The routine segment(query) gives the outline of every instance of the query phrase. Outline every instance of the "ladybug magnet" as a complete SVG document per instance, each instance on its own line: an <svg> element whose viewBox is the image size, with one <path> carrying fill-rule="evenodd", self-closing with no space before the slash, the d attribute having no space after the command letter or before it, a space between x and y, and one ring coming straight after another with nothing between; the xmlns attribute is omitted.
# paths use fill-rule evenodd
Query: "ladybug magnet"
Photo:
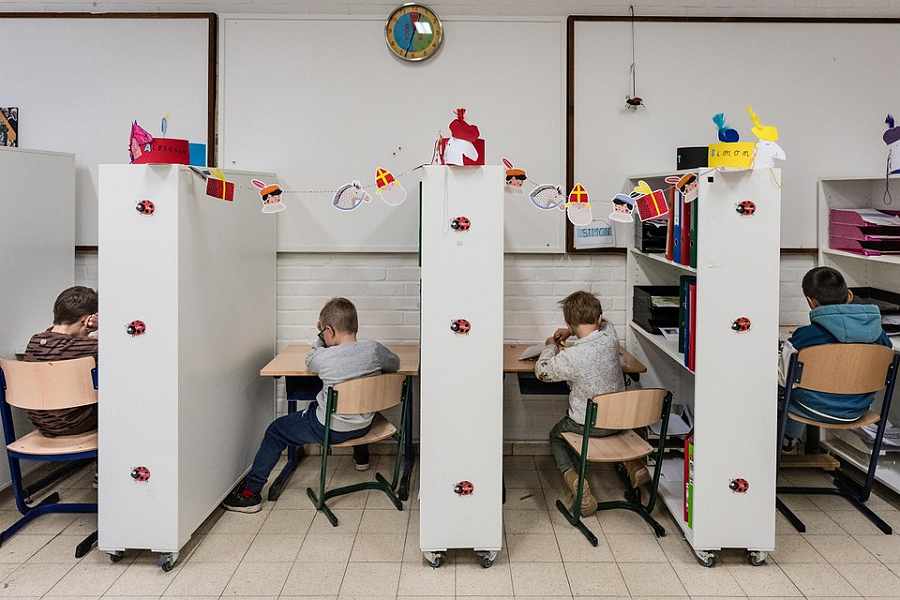
<svg viewBox="0 0 900 600"><path fill-rule="evenodd" d="M745 200L740 202L736 205L736 211L739 215L744 216L752 216L756 211L756 206L754 202L749 200Z"/></svg>
<svg viewBox="0 0 900 600"><path fill-rule="evenodd" d="M468 231L471 225L470 221L467 217L463 216L455 217L451 222L450 227L454 230L459 232L463 232Z"/></svg>
<svg viewBox="0 0 900 600"><path fill-rule="evenodd" d="M144 334L146 330L146 326L144 322L139 320L136 320L129 323L126 328L127 333L132 336L136 336Z"/></svg>
<svg viewBox="0 0 900 600"><path fill-rule="evenodd" d="M474 485L470 481L464 480L457 483L454 487L454 493L461 496L465 496L472 495L474 491Z"/></svg>
<svg viewBox="0 0 900 600"><path fill-rule="evenodd" d="M136 208L137 212L143 215L148 216L154 214L155 210L155 206L153 202L149 200L142 200L137 203Z"/></svg>
<svg viewBox="0 0 900 600"><path fill-rule="evenodd" d="M471 328L471 324L467 320L463 319L458 319L453 321L450 326L451 331L458 334L467 334Z"/></svg>
<svg viewBox="0 0 900 600"><path fill-rule="evenodd" d="M732 330L738 333L743 333L749 331L751 327L751 322L749 318L745 317L739 317L734 320L731 326Z"/></svg>
<svg viewBox="0 0 900 600"><path fill-rule="evenodd" d="M747 480L742 478L734 478L729 483L729 488L733 492L737 494L742 494L746 493L749 489L749 484Z"/></svg>
<svg viewBox="0 0 900 600"><path fill-rule="evenodd" d="M145 482L149 480L150 476L150 472L148 468L144 466L136 466L131 472L130 476L137 482Z"/></svg>

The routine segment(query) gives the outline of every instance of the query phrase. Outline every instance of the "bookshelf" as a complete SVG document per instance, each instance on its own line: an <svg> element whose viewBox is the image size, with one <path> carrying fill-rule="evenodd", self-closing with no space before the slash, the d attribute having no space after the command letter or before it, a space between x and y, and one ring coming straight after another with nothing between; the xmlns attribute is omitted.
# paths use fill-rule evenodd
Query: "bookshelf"
<svg viewBox="0 0 900 600"><path fill-rule="evenodd" d="M781 195L779 185L781 170L715 171L700 168L697 231L697 268L692 268L666 259L664 254L646 253L632 247L627 256L627 310L626 347L649 367L641 382L646 387L664 387L672 392L676 403L693 407L695 423L694 436L693 511L690 527L684 516L684 459L680 453L671 453L663 463L659 495L702 565L713 566L721 549L732 548L745 549L752 564L764 563L775 542L775 447L777 370ZM675 286L685 274L697 277L695 371L688 370L677 342L648 331L633 320L635 286ZM654 189L669 187L663 181L670 173L632 176L625 184L629 189L642 178ZM739 477L750 483L746 493L734 493L728 484ZM750 330L738 334L731 324L741 316L750 319ZM748 217L735 210L745 200L753 200L757 210Z"/></svg>
<svg viewBox="0 0 900 600"><path fill-rule="evenodd" d="M818 182L818 219L819 265L830 266L842 272L851 287L872 287L900 293L900 255L890 254L867 256L847 251L830 249L829 230L829 210L839 208L873 208L900 211L900 177L891 177L886 181L884 176L867 177L834 177L820 178ZM846 463L864 472L868 467L869 455L841 438L856 435L852 433L836 433L821 429L821 445ZM900 453L891 452L880 458L876 473L876 480L895 492L900 493ZM894 404L891 409L890 419L892 423L900 423L900 403L895 393ZM900 352L900 337L892 337L895 351ZM887 184L889 196L884 192ZM875 410L881 405L876 401Z"/></svg>

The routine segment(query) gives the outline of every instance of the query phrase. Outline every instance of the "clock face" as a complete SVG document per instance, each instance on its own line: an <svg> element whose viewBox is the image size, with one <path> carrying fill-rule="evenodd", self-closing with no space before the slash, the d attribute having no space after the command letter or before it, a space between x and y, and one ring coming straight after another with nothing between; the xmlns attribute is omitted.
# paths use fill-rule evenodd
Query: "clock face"
<svg viewBox="0 0 900 600"><path fill-rule="evenodd" d="M390 50L399 58L409 61L420 61L430 58L439 48L443 40L443 31L441 22L432 10L420 4L411 3L403 5L395 10L388 19L385 29L386 42Z"/></svg>

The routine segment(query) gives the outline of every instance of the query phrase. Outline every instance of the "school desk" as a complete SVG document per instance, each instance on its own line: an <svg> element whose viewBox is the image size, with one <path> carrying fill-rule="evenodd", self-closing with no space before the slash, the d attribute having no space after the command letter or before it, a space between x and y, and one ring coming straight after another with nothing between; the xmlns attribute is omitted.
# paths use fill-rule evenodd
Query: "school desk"
<svg viewBox="0 0 900 600"><path fill-rule="evenodd" d="M297 412L297 402L313 400L323 385L316 374L307 368L305 358L312 347L308 344L290 344L261 370L259 375L270 377L285 377L288 413ZM403 475L399 484L398 495L403 501L408 499L410 475L415 461L412 437L412 402L408 400L405 404L407 431ZM533 373L535 360L519 360L519 356L531 344L517 343L504 344L503 373ZM386 345L401 359L398 372L410 378L419 372L419 343L397 343ZM277 500L299 463L300 458L296 447L288 447L288 462L270 487L269 500ZM624 374L636 380L640 374L646 372L647 368L631 354L622 349L620 357ZM411 391L411 384L406 387Z"/></svg>

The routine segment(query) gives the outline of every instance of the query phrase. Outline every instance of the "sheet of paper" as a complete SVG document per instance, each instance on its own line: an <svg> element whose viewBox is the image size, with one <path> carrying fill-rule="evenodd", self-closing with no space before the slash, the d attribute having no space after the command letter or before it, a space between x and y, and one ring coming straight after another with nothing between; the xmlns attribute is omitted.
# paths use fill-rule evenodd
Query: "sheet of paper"
<svg viewBox="0 0 900 600"><path fill-rule="evenodd" d="M861 218L874 225L891 226L896 226L900 225L900 216L890 215L875 209L867 208L862 208L858 209L839 209L845 211L857 213Z"/></svg>
<svg viewBox="0 0 900 600"><path fill-rule="evenodd" d="M659 328L664 338L668 341L677 341L679 336L679 330L676 326L671 328Z"/></svg>
<svg viewBox="0 0 900 600"><path fill-rule="evenodd" d="M542 343L527 347L522 353L519 357L519 360L527 360L531 359L536 358L542 353L545 348L550 347Z"/></svg>

